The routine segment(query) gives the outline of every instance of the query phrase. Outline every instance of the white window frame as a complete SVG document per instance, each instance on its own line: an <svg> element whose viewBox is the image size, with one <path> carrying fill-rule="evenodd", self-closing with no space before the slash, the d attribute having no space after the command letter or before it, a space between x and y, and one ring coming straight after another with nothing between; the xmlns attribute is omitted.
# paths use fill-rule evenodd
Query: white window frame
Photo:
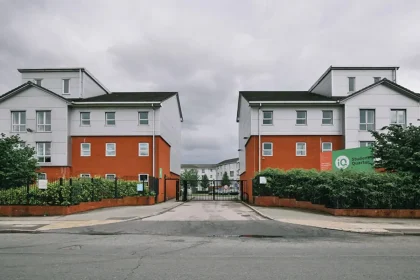
<svg viewBox="0 0 420 280"><path fill-rule="evenodd" d="M80 150L80 156L83 157L90 157L91 155L91 143L81 143ZM87 152L85 154L85 150L83 148L84 145L87 145L89 148Z"/></svg>
<svg viewBox="0 0 420 280"><path fill-rule="evenodd" d="M263 116L262 121L262 125L273 125L273 111L271 110L266 110L262 111ZM271 115L271 117L269 118L265 118L264 114L266 113L270 113ZM270 123L265 123L263 122L267 121Z"/></svg>
<svg viewBox="0 0 420 280"><path fill-rule="evenodd" d="M149 143L146 143L142 142L144 143L139 143L138 145L139 153L138 151L139 156L144 157L142 156L146 157L149 156ZM147 145L147 154L142 154L142 152L146 151L146 148L143 148L142 150L142 145Z"/></svg>
<svg viewBox="0 0 420 280"><path fill-rule="evenodd" d="M374 131L376 127L376 111L373 109L360 109L359 112L359 130L362 131L370 131L370 130ZM368 120L368 113L369 111L373 111L373 123L369 123ZM360 116L362 111L364 111L365 115L365 123L362 123L361 120ZM366 129L361 129L360 126L362 125L366 125ZM373 125L373 129L368 129L368 125Z"/></svg>
<svg viewBox="0 0 420 280"><path fill-rule="evenodd" d="M149 125L149 112L147 111L139 111L138 114L139 125ZM143 113L146 113L147 114L147 118L141 118L141 114ZM147 121L147 123L140 123L143 121Z"/></svg>
<svg viewBox="0 0 420 280"><path fill-rule="evenodd" d="M234 177L234 171L230 171L230 175L229 173L230 177Z"/></svg>
<svg viewBox="0 0 420 280"><path fill-rule="evenodd" d="M87 173L81 173L80 176L80 178L91 178L91 175Z"/></svg>
<svg viewBox="0 0 420 280"><path fill-rule="evenodd" d="M402 127L406 127L407 120L405 119L407 118L406 113L406 109L391 109L390 114L391 114L390 119L390 124L397 125L401 125ZM404 114L404 123L399 123L398 120L398 112L403 112ZM392 121L392 115L394 111L397 115L396 116L396 121L394 124Z"/></svg>
<svg viewBox="0 0 420 280"><path fill-rule="evenodd" d="M273 143L271 142L263 142L262 145L262 152L263 150L262 155L265 156L273 156ZM270 144L270 149L265 149L264 146L266 144Z"/></svg>
<svg viewBox="0 0 420 280"><path fill-rule="evenodd" d="M372 146L375 142L376 141L360 141L359 143L359 147L368 147ZM365 145L362 145L363 144Z"/></svg>
<svg viewBox="0 0 420 280"><path fill-rule="evenodd" d="M116 112L105 112L105 125L108 126L115 126L116 124ZM114 118L109 118L108 115L110 114L114 114ZM110 125L109 121L113 122L113 124L111 123Z"/></svg>
<svg viewBox="0 0 420 280"><path fill-rule="evenodd" d="M381 79L381 77L373 77L374 81L374 83L376 83L380 81Z"/></svg>
<svg viewBox="0 0 420 280"><path fill-rule="evenodd" d="M68 78L64 78L66 79L62 79L62 94L65 95L70 95L70 80L72 79ZM65 92L65 81L68 81L68 92Z"/></svg>
<svg viewBox="0 0 420 280"><path fill-rule="evenodd" d="M348 77L348 92L355 92L356 90L356 77ZM353 88L351 91L351 81L353 81Z"/></svg>
<svg viewBox="0 0 420 280"><path fill-rule="evenodd" d="M38 180L47 180L48 179L47 174L48 173L38 173L38 174ZM43 178L39 178L41 174L42 175L45 177L42 179Z"/></svg>
<svg viewBox="0 0 420 280"><path fill-rule="evenodd" d="M37 132L51 132L52 130L52 124L51 126L52 120L51 111L47 110L43 111L36 111L36 117L37 127L36 125ZM44 123L40 123L40 114L43 114L43 117ZM50 116L50 123L47 123L47 116L48 112ZM46 129L49 128L49 130ZM43 129L40 129L41 128Z"/></svg>
<svg viewBox="0 0 420 280"><path fill-rule="evenodd" d="M296 125L301 126L306 126L307 124L307 111L305 110L296 110ZM305 113L305 118L299 118L298 115L299 113L303 112ZM304 120L304 124L302 123L298 123L298 120Z"/></svg>
<svg viewBox="0 0 420 280"><path fill-rule="evenodd" d="M27 123L26 118L26 111L11 111L11 131L14 132L26 132L26 127ZM16 124L14 124L14 114L17 113L18 119L18 123ZM24 123L21 121L24 120ZM17 128L19 129L14 129ZM22 116L23 115L25 116Z"/></svg>
<svg viewBox="0 0 420 280"><path fill-rule="evenodd" d="M333 151L333 146L332 142L322 142L322 152L326 152ZM324 148L324 144L328 144L332 147L329 149Z"/></svg>
<svg viewBox="0 0 420 280"><path fill-rule="evenodd" d="M110 180L115 180L116 176L116 174L105 174L105 179ZM108 176L112 176L114 178L108 178Z"/></svg>
<svg viewBox="0 0 420 280"><path fill-rule="evenodd" d="M42 80L44 79L40 78L35 78L34 81L35 84L39 86L42 86ZM39 85L38 83L39 80Z"/></svg>
<svg viewBox="0 0 420 280"><path fill-rule="evenodd" d="M80 126L90 126L91 124L91 113L89 112L87 112L83 111L85 112L80 112ZM82 117L83 115L84 114L88 114L89 118L87 119ZM86 123L83 122L88 122L88 124Z"/></svg>
<svg viewBox="0 0 420 280"><path fill-rule="evenodd" d="M26 142L24 141L20 141L15 147L16 150L22 149L26 146Z"/></svg>
<svg viewBox="0 0 420 280"><path fill-rule="evenodd" d="M141 179L140 181L140 177L144 175L148 176L147 177L147 180L143 181L146 182L148 185L149 181L149 174L138 174L138 180L139 182L143 182Z"/></svg>
<svg viewBox="0 0 420 280"><path fill-rule="evenodd" d="M306 142L297 142L296 145L296 156L306 156L307 154L307 146ZM303 144L304 146L304 148L303 149L298 147L299 144Z"/></svg>
<svg viewBox="0 0 420 280"><path fill-rule="evenodd" d="M52 146L51 142L36 142L36 153L37 161L40 163L50 163L52 162L52 158L51 153ZM43 145L43 154L39 154L39 145ZM51 145L50 146L50 151L49 155L46 151L47 151L47 144ZM43 161L38 160L41 158L43 158ZM50 161L46 161L49 157Z"/></svg>
<svg viewBox="0 0 420 280"><path fill-rule="evenodd" d="M324 125L333 125L333 122L334 114L333 110L322 110L322 119L321 124ZM324 117L324 113L326 113L327 111L328 113L331 112L331 118L326 118ZM324 120L330 120L330 123L324 123Z"/></svg>
<svg viewBox="0 0 420 280"><path fill-rule="evenodd" d="M116 143L106 143L105 146L105 155L108 157L115 157L116 155ZM113 145L114 147L114 149L108 149L108 145ZM112 152L113 150L114 154L110 154L109 152Z"/></svg>

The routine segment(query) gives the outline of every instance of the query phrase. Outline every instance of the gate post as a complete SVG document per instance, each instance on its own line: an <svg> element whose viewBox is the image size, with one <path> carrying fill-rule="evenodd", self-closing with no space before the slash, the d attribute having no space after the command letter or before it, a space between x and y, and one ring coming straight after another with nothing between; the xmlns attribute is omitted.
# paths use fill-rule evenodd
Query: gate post
<svg viewBox="0 0 420 280"><path fill-rule="evenodd" d="M216 181L213 181L213 194L212 192L213 196L213 200L215 200L216 185L216 182L215 184Z"/></svg>
<svg viewBox="0 0 420 280"><path fill-rule="evenodd" d="M240 184L240 191L239 189L240 193L240 200L243 201L243 192L244 186L243 185L244 183L241 179Z"/></svg>
<svg viewBox="0 0 420 280"><path fill-rule="evenodd" d="M186 202L187 200L187 189L188 183L185 179L183 182L183 190L182 201Z"/></svg>
<svg viewBox="0 0 420 280"><path fill-rule="evenodd" d="M180 184L179 180L176 180L175 184L176 182L176 201L179 201Z"/></svg>

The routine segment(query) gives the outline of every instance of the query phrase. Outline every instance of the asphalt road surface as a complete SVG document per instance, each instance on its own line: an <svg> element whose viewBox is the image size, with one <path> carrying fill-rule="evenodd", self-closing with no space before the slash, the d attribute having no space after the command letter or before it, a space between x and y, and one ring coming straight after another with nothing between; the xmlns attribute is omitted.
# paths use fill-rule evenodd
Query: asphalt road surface
<svg viewBox="0 0 420 280"><path fill-rule="evenodd" d="M217 204L190 203L177 207L172 211L152 218L92 227L73 229L66 229L34 234L0 234L0 279L140 279L224 279L235 280L252 279L308 279L312 280L361 279L419 279L420 271L420 237L361 235L286 224L265 220L248 211L249 209L239 204L225 202Z"/></svg>

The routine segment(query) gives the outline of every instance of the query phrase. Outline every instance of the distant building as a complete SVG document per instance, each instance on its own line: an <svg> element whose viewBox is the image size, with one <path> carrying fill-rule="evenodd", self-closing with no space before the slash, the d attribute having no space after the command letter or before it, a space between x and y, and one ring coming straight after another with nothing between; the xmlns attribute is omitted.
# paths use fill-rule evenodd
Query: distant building
<svg viewBox="0 0 420 280"><path fill-rule="evenodd" d="M232 159L228 159L215 164L181 164L181 175L185 170L194 169L196 170L200 180L203 175L207 175L210 180L222 180L223 174L226 171L230 180L239 180L239 158L234 158Z"/></svg>

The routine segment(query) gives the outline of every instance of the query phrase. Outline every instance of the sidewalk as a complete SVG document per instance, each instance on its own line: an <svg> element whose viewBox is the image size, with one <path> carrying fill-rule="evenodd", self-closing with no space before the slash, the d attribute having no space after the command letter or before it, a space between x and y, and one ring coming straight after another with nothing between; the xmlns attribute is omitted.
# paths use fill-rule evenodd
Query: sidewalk
<svg viewBox="0 0 420 280"><path fill-rule="evenodd" d="M0 232L39 231L67 228L99 225L146 218L166 212L182 204L182 202L178 202L174 200L171 200L166 202L148 206L132 206L105 208L77 214L65 216L33 217L0 217Z"/></svg>
<svg viewBox="0 0 420 280"><path fill-rule="evenodd" d="M407 219L385 218L344 217L334 216L323 213L311 212L303 210L277 207L262 207L247 205L261 215L269 219L281 222L293 224L309 226L328 229L362 233L386 234L405 235L420 235L420 219Z"/></svg>

